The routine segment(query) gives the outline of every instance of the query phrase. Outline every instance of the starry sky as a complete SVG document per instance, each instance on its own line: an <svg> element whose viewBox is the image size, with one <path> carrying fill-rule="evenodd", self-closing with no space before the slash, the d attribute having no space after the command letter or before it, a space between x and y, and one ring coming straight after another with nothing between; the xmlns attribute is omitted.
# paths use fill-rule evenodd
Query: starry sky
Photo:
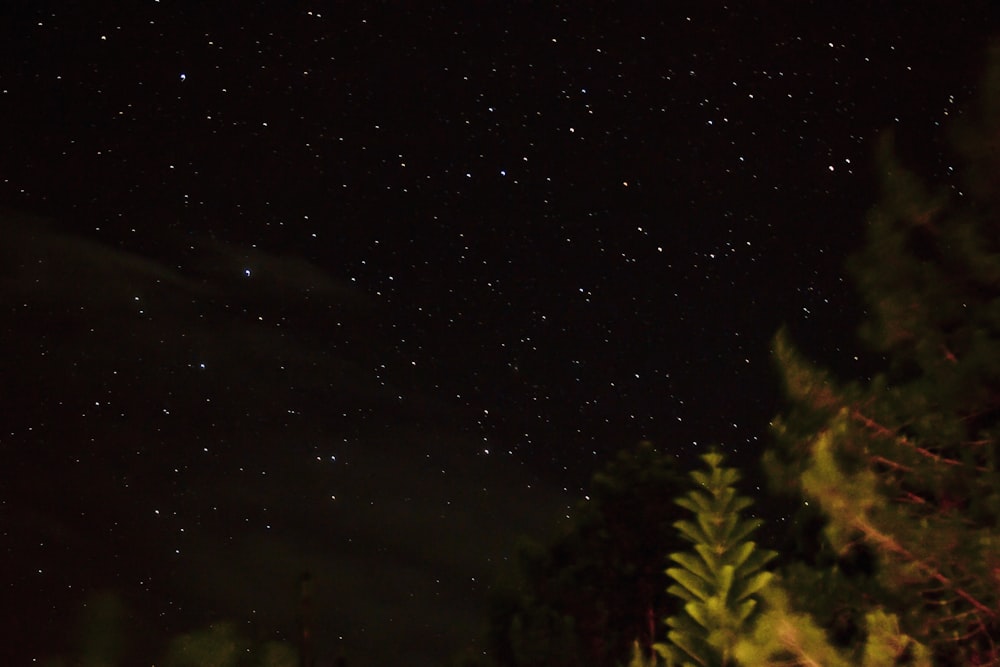
<svg viewBox="0 0 1000 667"><path fill-rule="evenodd" d="M79 608L95 592L112 591L124 600L139 656L169 636L223 618L251 633L294 639L298 576L314 576L321 655L346 655L353 664L438 664L471 641L485 622L486 595L521 533L543 537L585 497L587 478L619 449L649 438L686 464L716 442L741 466L757 460L780 401L768 343L782 323L809 353L846 378L865 373L866 362L851 337L862 312L842 265L861 241L865 213L878 195L872 155L879 136L892 129L901 158L937 184L956 180L943 129L973 98L998 15L989 2L869 3L296 3L139 1L10 3L0 23L0 258L0 368L5 406L0 422L0 565L5 573L0 605L10 665L69 648Z"/></svg>

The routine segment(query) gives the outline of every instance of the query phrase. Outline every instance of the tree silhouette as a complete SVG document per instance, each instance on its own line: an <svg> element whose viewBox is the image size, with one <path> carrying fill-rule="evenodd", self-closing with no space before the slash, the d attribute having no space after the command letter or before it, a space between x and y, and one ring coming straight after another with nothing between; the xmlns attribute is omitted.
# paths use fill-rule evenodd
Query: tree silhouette
<svg viewBox="0 0 1000 667"><path fill-rule="evenodd" d="M493 657L503 665L564 665L600 667L628 664L636 639L645 655L650 652L659 621L673 610L675 603L666 593L666 555L683 544L670 525L683 514L673 499L687 482L676 469L674 458L646 442L624 451L593 477L588 498L577 505L573 520L563 535L546 547L525 540L519 552L520 587L499 592L494 598L490 640Z"/></svg>

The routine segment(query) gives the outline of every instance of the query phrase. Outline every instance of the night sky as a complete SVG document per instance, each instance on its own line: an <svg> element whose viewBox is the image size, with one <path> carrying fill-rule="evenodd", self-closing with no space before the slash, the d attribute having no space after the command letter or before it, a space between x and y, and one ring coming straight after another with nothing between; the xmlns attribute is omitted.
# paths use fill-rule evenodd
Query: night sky
<svg viewBox="0 0 1000 667"><path fill-rule="evenodd" d="M687 465L716 442L741 466L755 462L781 400L768 343L783 323L806 351L845 378L865 373L866 362L852 337L862 310L842 267L878 194L873 155L879 135L892 128L902 159L936 184L957 181L943 129L974 97L997 16L988 2L894 3L655 3L181 2L140 0L133 2L13 2L0 13L0 331L3 410L0 420L0 607L5 665L70 649L78 608L94 592L113 591L126 603L136 651L151 665L166 637L227 618L248 633L294 640L299 576L308 570L315 580L320 656L346 655L352 665L437 665L478 637L494 578L508 565L518 533L544 537L585 497L588 477L618 450L649 438Z"/></svg>

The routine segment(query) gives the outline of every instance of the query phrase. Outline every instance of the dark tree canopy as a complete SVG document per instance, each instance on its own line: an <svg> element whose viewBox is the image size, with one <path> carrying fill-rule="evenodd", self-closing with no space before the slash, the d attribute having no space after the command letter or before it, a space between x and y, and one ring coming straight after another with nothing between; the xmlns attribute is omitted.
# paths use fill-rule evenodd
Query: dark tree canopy
<svg viewBox="0 0 1000 667"><path fill-rule="evenodd" d="M647 650L652 644L662 619L671 613L675 604L666 593L667 555L682 544L671 525L685 513L674 502L688 482L676 468L674 457L661 451L646 441L631 449L625 450L593 477L588 498L579 504L566 531L547 547L525 541L520 551L520 587L496 595L492 625L493 654L501 664L521 667L551 665L610 667L627 662L635 640Z"/></svg>

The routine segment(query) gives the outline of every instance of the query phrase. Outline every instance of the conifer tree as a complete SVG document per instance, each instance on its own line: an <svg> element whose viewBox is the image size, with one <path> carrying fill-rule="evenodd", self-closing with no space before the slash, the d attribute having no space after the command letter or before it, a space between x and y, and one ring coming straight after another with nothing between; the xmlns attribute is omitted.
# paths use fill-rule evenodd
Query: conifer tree
<svg viewBox="0 0 1000 667"><path fill-rule="evenodd" d="M774 424L777 445L764 456L773 485L819 507L826 521L823 539L836 558L830 570L810 574L800 569L787 579L795 600L809 607L809 586L838 591L840 602L850 604L859 627L882 622L870 615L882 609L898 618L902 631L933 649L936 664L1000 664L1000 518L1000 475L997 468L1000 404L1000 194L1000 60L995 52L979 113L956 132L960 155L966 159L965 185L929 191L915 174L898 164L889 139L882 143L879 165L884 178L882 200L870 215L865 246L848 262L869 314L861 329L862 340L887 360L887 368L869 381L837 382L831 374L808 364L783 331L775 338L775 356L784 378L790 408ZM860 569L872 578L863 586L853 585L847 563L861 554L871 561ZM815 606L816 617L829 626L831 619Z"/></svg>
<svg viewBox="0 0 1000 667"><path fill-rule="evenodd" d="M690 472L698 487L676 500L677 504L695 514L695 521L682 520L673 524L682 536L694 545L693 551L672 553L669 558L679 566L667 569L667 573L675 582L667 591L686 602L682 611L667 619L669 643L656 646L659 652L668 660L668 664L725 666L734 664L733 651L742 634L749 629L749 621L757 604L756 594L767 585L773 575L761 568L778 554L772 551L757 549L755 543L746 539L762 522L758 519L743 519L740 512L752 504L750 499L739 495L734 487L740 476L736 469L720 467L724 457L716 451L702 456L709 470Z"/></svg>

